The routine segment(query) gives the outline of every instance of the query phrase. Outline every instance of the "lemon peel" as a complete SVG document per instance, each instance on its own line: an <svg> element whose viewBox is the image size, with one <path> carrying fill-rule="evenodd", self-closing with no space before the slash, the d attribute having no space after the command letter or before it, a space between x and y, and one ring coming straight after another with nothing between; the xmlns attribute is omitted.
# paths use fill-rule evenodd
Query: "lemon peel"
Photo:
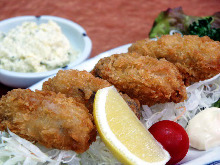
<svg viewBox="0 0 220 165"><path fill-rule="evenodd" d="M94 105L94 118L96 126L101 138L105 144L117 159L124 164L147 164L154 165L165 164L169 161L170 157L168 153L153 137L149 132L137 118L123 99L113 86L101 89L96 93Z"/></svg>

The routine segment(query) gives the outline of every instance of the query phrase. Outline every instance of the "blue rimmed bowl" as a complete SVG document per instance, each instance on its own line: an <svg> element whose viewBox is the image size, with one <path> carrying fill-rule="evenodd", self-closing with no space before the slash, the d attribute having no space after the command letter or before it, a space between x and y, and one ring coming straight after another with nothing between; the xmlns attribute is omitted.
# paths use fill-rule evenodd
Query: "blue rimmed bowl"
<svg viewBox="0 0 220 165"><path fill-rule="evenodd" d="M70 42L71 46L79 52L78 58L63 68L59 68L49 71L45 72L33 73L23 73L10 71L2 69L0 69L0 83L4 84L5 85L17 88L26 88L39 81L42 79L52 75L58 72L58 70L63 69L69 69L79 64L85 60L89 57L92 49L92 44L91 40L87 35L86 31L79 25L78 24L66 19L54 16L48 16L44 15L42 16L22 16L11 18L1 21L0 22L0 31L6 33L17 26L22 24L24 22L36 22L37 24L46 23L50 20L54 21L55 22L60 26L63 33L67 38Z"/></svg>

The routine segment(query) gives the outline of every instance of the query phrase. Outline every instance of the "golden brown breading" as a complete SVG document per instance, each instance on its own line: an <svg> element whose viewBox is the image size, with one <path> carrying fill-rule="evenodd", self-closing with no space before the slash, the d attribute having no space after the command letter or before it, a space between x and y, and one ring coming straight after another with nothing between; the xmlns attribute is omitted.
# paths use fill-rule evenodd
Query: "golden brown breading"
<svg viewBox="0 0 220 165"><path fill-rule="evenodd" d="M102 88L111 86L111 84L105 80L103 80L99 78L94 77L93 75L86 71L70 70L60 70L56 75L55 77L51 78L43 83L43 88L41 89L45 90L52 91L56 93L60 93L64 94L68 97L72 97L78 101L79 102L86 105L87 108L91 111L95 94L98 90Z"/></svg>
<svg viewBox="0 0 220 165"><path fill-rule="evenodd" d="M150 106L158 103L173 102L177 103L183 101L186 97L186 90L183 82L182 77L178 70L173 64L169 62L164 59L158 60L155 58L144 56L136 56L136 54L130 54L117 54L101 59L96 65L92 72L94 75L106 80L113 84L116 88L125 93L132 98L137 98L141 104L146 104Z"/></svg>
<svg viewBox="0 0 220 165"><path fill-rule="evenodd" d="M82 104L77 102L72 98L68 98L62 94L57 94L53 92L47 91L38 91L34 92L27 89L14 89L0 99L0 129L1 131L9 129L11 131L23 138L32 141L38 142L43 145L49 148L54 148L68 150L73 150L79 153L81 153L87 150L92 142L96 140L96 129L93 123L91 114L89 114L88 109Z"/></svg>
<svg viewBox="0 0 220 165"><path fill-rule="evenodd" d="M153 57L158 59L163 58L172 63L176 65L183 76L186 85L190 85L190 83L196 82L210 78L214 76L220 72L220 42L214 41L207 36L203 37L199 37L195 35L184 35L182 38L180 34L173 35L165 35L156 41L154 41L147 39L135 42L129 49L129 52L136 52L140 54L140 55Z"/></svg>
<svg viewBox="0 0 220 165"><path fill-rule="evenodd" d="M90 73L86 71L70 70L60 70L55 77L51 78L47 81L43 83L43 90L47 90L52 91L59 93L59 92L64 94L68 97L72 97L76 99L79 102L85 104L89 110L91 114L93 110L93 105L95 94L98 90L104 88L104 87L108 87L112 85L107 81L94 76ZM132 109L139 118L140 116L140 104L138 100L136 99L132 99L128 96L125 94L121 94L122 96Z"/></svg>

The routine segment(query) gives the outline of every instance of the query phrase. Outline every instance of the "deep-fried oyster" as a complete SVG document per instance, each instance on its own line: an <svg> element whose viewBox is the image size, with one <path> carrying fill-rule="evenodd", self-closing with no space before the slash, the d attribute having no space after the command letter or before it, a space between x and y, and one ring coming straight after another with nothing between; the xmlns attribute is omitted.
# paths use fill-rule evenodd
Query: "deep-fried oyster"
<svg viewBox="0 0 220 165"><path fill-rule="evenodd" d="M68 150L73 150L79 153L81 153L87 150L92 142L96 140L96 129L93 123L92 117L88 110L83 104L79 103L72 98L68 98L62 94L57 94L53 92L47 91L38 91L34 92L28 89L14 89L0 99L0 130L3 131L8 129L21 137L31 141L39 142L41 144L49 148L54 148Z"/></svg>
<svg viewBox="0 0 220 165"><path fill-rule="evenodd" d="M168 61L173 63L179 70L183 76L186 85L190 85L191 83L196 82L210 78L214 76L220 72L220 42L214 41L207 36L203 37L199 37L195 35L185 35L182 37L179 33L174 35L165 35L156 41L153 41L149 39L142 40L135 43L129 48L129 52L136 52L143 56L148 56L153 57L159 59L164 58Z"/></svg>
<svg viewBox="0 0 220 165"><path fill-rule="evenodd" d="M92 72L96 76L106 80L113 84L118 89L123 92L127 94L132 98L137 98L141 104L146 104L150 106L158 103L173 102L177 103L183 101L186 97L186 90L183 82L182 77L178 70L173 64L169 62L164 59L159 60L155 58L144 56L139 56L135 53L126 53L124 54L117 54L101 59L96 65Z"/></svg>

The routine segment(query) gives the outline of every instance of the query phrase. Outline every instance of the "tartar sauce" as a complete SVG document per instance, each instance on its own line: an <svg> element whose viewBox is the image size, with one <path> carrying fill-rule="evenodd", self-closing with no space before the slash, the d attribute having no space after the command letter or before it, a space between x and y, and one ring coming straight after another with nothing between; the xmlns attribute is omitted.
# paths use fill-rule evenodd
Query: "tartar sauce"
<svg viewBox="0 0 220 165"><path fill-rule="evenodd" d="M38 25L34 22L26 22L21 25L16 27L8 32L6 35L2 33L0 39L0 68L12 71L21 72L42 72L54 69L60 67L62 67L76 59L78 55L78 52L72 49L68 40L62 32L60 27L54 21L48 21L50 22Z"/></svg>
<svg viewBox="0 0 220 165"><path fill-rule="evenodd" d="M190 142L190 145L194 148L195 148L199 150L207 150L209 149L220 145L220 108L212 107L213 108L208 108L204 110L199 113L193 118L190 120L186 130L188 134Z"/></svg>

